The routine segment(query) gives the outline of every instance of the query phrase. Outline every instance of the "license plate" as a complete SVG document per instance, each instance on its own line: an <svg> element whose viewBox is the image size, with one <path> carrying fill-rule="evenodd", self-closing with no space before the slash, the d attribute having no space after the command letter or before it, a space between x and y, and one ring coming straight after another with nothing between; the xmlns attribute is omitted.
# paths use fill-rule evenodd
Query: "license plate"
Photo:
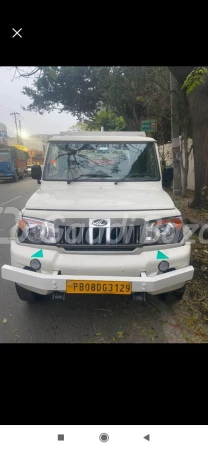
<svg viewBox="0 0 208 450"><path fill-rule="evenodd" d="M130 295L132 292L132 283L126 282L122 282L112 281L110 282L106 281L102 281L72 280L68 280L66 283L66 293L81 294L79 293L86 294L109 294Z"/></svg>

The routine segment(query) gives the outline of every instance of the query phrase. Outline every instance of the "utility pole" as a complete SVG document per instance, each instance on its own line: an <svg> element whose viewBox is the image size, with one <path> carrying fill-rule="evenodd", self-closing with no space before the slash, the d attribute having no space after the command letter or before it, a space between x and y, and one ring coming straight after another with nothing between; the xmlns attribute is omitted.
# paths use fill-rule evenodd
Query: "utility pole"
<svg viewBox="0 0 208 450"><path fill-rule="evenodd" d="M173 162L173 171L174 175L173 184L173 195L181 195L181 162L179 134L179 112L178 89L178 83L174 76L170 72L170 84L171 106L171 134L172 140Z"/></svg>
<svg viewBox="0 0 208 450"><path fill-rule="evenodd" d="M14 116L16 129L17 143L20 144L19 136L17 122L16 116L21 114L18 114L20 113L14 112L9 115Z"/></svg>

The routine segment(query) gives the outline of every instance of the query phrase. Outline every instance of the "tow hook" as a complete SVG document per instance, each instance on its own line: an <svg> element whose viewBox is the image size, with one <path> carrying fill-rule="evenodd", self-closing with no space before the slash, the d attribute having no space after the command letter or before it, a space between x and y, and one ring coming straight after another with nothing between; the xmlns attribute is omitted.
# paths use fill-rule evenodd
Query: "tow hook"
<svg viewBox="0 0 208 450"><path fill-rule="evenodd" d="M139 293L134 292L133 295L133 299L134 301L138 301L142 303L145 303L145 292L137 292Z"/></svg>
<svg viewBox="0 0 208 450"><path fill-rule="evenodd" d="M142 291L140 292L134 292L133 295L133 299L134 301L138 301L142 303L145 303L146 298L145 294L146 286L145 280L147 275L146 276L146 272L142 271L144 272L141 272L140 276L141 276L143 282L142 283Z"/></svg>
<svg viewBox="0 0 208 450"><path fill-rule="evenodd" d="M54 291L52 295L52 299L55 300L65 300L66 297L65 292L58 292Z"/></svg>

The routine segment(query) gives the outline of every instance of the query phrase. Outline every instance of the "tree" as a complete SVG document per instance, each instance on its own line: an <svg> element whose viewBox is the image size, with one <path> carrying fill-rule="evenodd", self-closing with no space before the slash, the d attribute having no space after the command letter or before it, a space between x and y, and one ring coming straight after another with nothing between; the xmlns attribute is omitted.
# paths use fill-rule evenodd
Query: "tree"
<svg viewBox="0 0 208 450"><path fill-rule="evenodd" d="M33 82L33 88L25 87L23 89L23 93L29 97L33 102L27 107L27 111L33 111L38 112L41 114L57 109L61 112L69 112L80 120L84 117L92 118L96 112L100 110L102 98L100 86L100 81L108 71L107 67L72 67L59 66L61 67L49 66L51 67L40 67Z"/></svg>
<svg viewBox="0 0 208 450"><path fill-rule="evenodd" d="M194 199L190 206L194 208L198 208L202 207L207 208L208 202L208 125L208 81L207 68L199 68L191 66L192 67L171 67L169 68L173 74L183 86L187 96L189 108L192 127L194 157L195 175L195 186Z"/></svg>
<svg viewBox="0 0 208 450"><path fill-rule="evenodd" d="M188 150L188 140L192 133L191 129L190 116L187 99L183 91L181 89L178 94L179 96L179 117L180 141L180 154L182 181L182 197L186 197L187 191L187 185L189 166L189 156L193 146Z"/></svg>
<svg viewBox="0 0 208 450"><path fill-rule="evenodd" d="M86 131L87 129L87 124L80 122L76 122L76 124L69 127L68 130L71 131L77 132L80 131Z"/></svg>
<svg viewBox="0 0 208 450"><path fill-rule="evenodd" d="M77 67L57 67L52 66L48 67L39 67L39 71L31 71L35 77L32 88L24 87L23 93L29 97L32 101L26 110L39 112L42 115L45 111L49 112L54 109L69 112L80 120L93 120L93 117L103 108L108 109L117 116L123 118L129 130L141 130L141 121L146 118L156 118L159 120L158 135L161 140L166 139L167 129L170 128L170 120L169 76L167 68L163 67L127 67L118 66L110 67L93 67L89 66ZM20 72L20 76L26 77L27 75Z"/></svg>
<svg viewBox="0 0 208 450"><path fill-rule="evenodd" d="M173 194L177 196L177 195L181 195L181 163L180 144L179 137L180 133L179 120L179 86L177 81L175 77L170 73L170 83L171 105L171 139L172 143L173 165Z"/></svg>
<svg viewBox="0 0 208 450"><path fill-rule="evenodd" d="M103 80L102 86L103 90L103 96L102 98L104 106L108 107L117 115L122 116L126 123L129 130L141 130L141 121L146 118L156 118L158 121L158 132L156 137L160 142L170 137L170 107L169 84L169 73L166 67L146 67L141 66L133 67L125 67L117 66L110 69L108 75Z"/></svg>
<svg viewBox="0 0 208 450"><path fill-rule="evenodd" d="M122 116L118 116L111 110L107 110L103 109L95 115L92 119L93 120L87 120L85 121L86 129L93 131L94 130L101 130L101 127L103 127L105 131L124 131L128 130L128 127L125 121Z"/></svg>
<svg viewBox="0 0 208 450"><path fill-rule="evenodd" d="M112 111L102 110L96 114L95 115L91 120L86 120L83 122L78 122L74 125L69 127L70 132L71 131L100 131L102 126L103 127L105 131L124 131L128 130L128 128L123 118L121 117L116 116Z"/></svg>

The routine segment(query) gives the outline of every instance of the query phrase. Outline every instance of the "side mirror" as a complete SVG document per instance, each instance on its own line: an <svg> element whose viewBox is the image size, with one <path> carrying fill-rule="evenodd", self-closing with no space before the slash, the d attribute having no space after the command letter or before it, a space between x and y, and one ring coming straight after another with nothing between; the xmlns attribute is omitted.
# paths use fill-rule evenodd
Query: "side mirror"
<svg viewBox="0 0 208 450"><path fill-rule="evenodd" d="M40 183L40 182L42 175L42 171L40 165L33 165L31 169L31 176L32 178L37 180L38 182L39 185Z"/></svg>
<svg viewBox="0 0 208 450"><path fill-rule="evenodd" d="M162 184L165 186L170 186L173 180L173 167L165 167L163 171L162 178Z"/></svg>

